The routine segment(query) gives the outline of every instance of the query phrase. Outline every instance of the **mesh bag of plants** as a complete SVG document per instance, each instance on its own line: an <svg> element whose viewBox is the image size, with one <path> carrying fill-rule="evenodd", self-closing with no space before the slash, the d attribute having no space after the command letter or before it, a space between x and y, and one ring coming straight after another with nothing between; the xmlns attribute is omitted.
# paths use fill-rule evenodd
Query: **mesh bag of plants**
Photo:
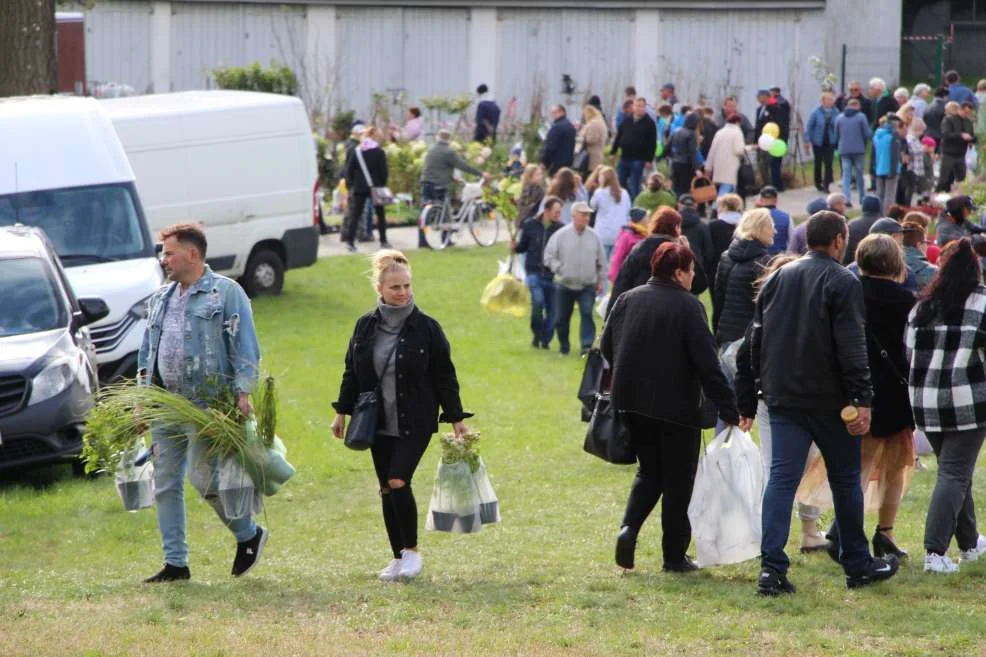
<svg viewBox="0 0 986 657"><path fill-rule="evenodd" d="M514 264L517 260L513 259L506 261L499 261L499 273L485 288L482 294L480 302L483 307L492 312L503 313L519 318L525 317L530 304L528 290L522 279L516 276Z"/></svg>
<svg viewBox="0 0 986 657"><path fill-rule="evenodd" d="M136 465L135 460L144 447L143 437L137 439L132 449L125 453L121 459L115 474L115 481L117 490L126 511L133 512L153 506L154 502L154 469L151 461L147 460L141 465Z"/></svg>

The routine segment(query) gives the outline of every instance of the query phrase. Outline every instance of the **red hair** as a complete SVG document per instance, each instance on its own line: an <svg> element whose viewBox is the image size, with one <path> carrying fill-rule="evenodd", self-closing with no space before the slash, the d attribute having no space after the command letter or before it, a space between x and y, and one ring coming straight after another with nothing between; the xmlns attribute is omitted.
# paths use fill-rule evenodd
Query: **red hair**
<svg viewBox="0 0 986 657"><path fill-rule="evenodd" d="M695 255L689 247L677 242L665 242L659 246L653 255L650 262L652 275L658 278L671 279L677 270L689 271L695 260Z"/></svg>
<svg viewBox="0 0 986 657"><path fill-rule="evenodd" d="M649 224L649 232L652 234L659 234L673 236L678 235L680 227L682 223L682 216L674 209L666 206L658 208L652 215Z"/></svg>

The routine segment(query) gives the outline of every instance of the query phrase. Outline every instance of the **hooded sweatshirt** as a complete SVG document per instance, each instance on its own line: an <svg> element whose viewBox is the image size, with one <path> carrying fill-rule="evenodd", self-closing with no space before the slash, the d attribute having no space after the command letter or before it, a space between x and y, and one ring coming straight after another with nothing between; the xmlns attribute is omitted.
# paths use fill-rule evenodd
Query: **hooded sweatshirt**
<svg viewBox="0 0 986 657"><path fill-rule="evenodd" d="M843 114L836 119L835 127L838 143L838 149L841 156L861 155L865 153L867 143L873 134L866 116L857 109L847 108Z"/></svg>
<svg viewBox="0 0 986 657"><path fill-rule="evenodd" d="M900 144L893 124L889 121L878 129L873 138L875 158L875 172L876 176L891 177L897 176L902 170Z"/></svg>

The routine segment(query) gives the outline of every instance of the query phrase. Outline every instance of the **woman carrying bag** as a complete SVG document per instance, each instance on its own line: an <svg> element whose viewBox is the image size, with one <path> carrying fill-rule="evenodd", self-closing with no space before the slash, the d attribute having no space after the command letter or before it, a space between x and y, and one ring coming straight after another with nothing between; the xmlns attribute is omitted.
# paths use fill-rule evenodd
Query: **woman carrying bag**
<svg viewBox="0 0 986 657"><path fill-rule="evenodd" d="M695 256L687 246L670 241L660 245L651 259L651 279L619 297L608 318L601 341L601 353L612 366L612 403L625 421L640 466L630 492L616 547L616 564L625 569L633 569L637 534L662 496L663 571L690 572L699 567L685 555L692 536L687 512L692 493L700 453L702 420L701 405L702 390L712 400L728 425L741 424L734 395L720 367L715 343L702 303L690 291L695 272ZM749 430L749 420L742 429Z"/></svg>
<svg viewBox="0 0 986 657"><path fill-rule="evenodd" d="M368 200L373 199L381 248L389 248L386 236L386 223L385 210L381 196L389 179L386 155L379 143L379 133L375 127L370 127L363 135L361 142L353 149L351 157L347 160L344 174L351 197L349 201L349 210L344 223L341 238L350 253L358 251L355 242L357 229Z"/></svg>
<svg viewBox="0 0 986 657"><path fill-rule="evenodd" d="M333 405L338 414L332 424L332 434L339 439L345 437L347 446L359 449L370 449L380 488L384 522L394 558L378 575L381 582L416 577L423 566L417 550L418 511L411 487L412 477L440 422L451 422L457 437L469 432L463 420L473 415L462 410L458 383L448 341L438 322L417 308L412 293L410 264L400 251L386 250L373 255L373 286L379 297L376 308L358 320L345 357L345 367L338 399ZM370 408L370 417L364 417L368 399L375 394L377 401ZM357 429L364 430L368 425L376 430L353 436ZM347 435L345 415L353 416Z"/></svg>

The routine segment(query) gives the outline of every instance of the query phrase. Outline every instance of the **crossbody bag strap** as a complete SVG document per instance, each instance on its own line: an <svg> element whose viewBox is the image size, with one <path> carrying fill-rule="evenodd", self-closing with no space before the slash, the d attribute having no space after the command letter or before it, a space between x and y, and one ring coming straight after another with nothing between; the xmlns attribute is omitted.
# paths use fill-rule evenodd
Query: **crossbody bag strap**
<svg viewBox="0 0 986 657"><path fill-rule="evenodd" d="M391 360L393 359L398 347L400 340L399 335L393 347L390 351L385 361L384 368L381 373L378 377L378 386L379 386L390 367ZM396 362L395 367L396 369Z"/></svg>
<svg viewBox="0 0 986 657"><path fill-rule="evenodd" d="M889 356L889 353L869 330L867 328L865 332L868 339L872 341L877 347L882 358L885 360L891 371L903 385L908 386L908 381L898 370Z"/></svg>
<svg viewBox="0 0 986 657"><path fill-rule="evenodd" d="M355 154L365 178L368 185L371 189L375 186L373 182L371 177L359 146L356 146Z"/></svg>

